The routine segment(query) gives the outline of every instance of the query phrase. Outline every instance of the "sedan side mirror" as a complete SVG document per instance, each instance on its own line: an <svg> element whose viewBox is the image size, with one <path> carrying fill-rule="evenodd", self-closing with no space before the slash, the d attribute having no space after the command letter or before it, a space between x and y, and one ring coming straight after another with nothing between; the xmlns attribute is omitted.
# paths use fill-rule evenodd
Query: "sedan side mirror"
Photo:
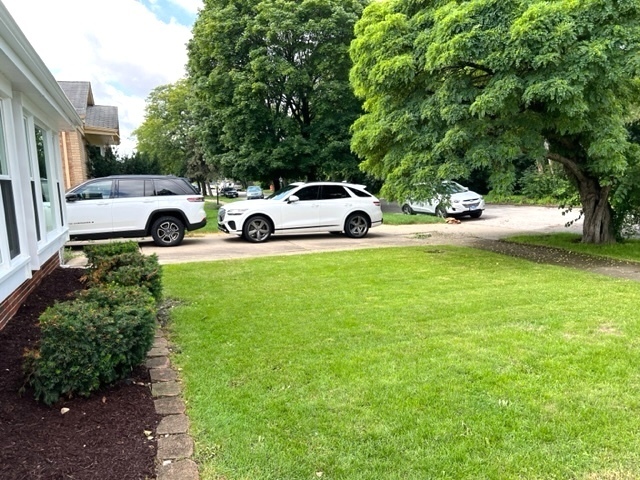
<svg viewBox="0 0 640 480"><path fill-rule="evenodd" d="M80 195L79 195L75 193L70 193L66 195L65 198L67 202L74 202L80 199Z"/></svg>
<svg viewBox="0 0 640 480"><path fill-rule="evenodd" d="M294 203L299 201L301 199L295 195L291 195L288 199L288 203Z"/></svg>

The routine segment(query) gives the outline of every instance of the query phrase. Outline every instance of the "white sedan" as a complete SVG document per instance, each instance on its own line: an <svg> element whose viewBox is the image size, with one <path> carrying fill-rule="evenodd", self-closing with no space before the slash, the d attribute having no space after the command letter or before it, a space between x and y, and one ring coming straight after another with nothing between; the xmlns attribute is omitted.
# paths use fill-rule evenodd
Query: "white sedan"
<svg viewBox="0 0 640 480"><path fill-rule="evenodd" d="M368 232L369 228L381 225L383 220L379 199L367 191L364 185L334 182L312 182L308 183L293 183L279 190L266 199L235 202L220 208L218 215L218 228L223 232L240 236L251 242L264 242L273 234L291 234L324 232L343 233L350 238L363 238Z"/></svg>
<svg viewBox="0 0 640 480"><path fill-rule="evenodd" d="M482 195L472 191L454 181L447 181L443 183L445 194L437 196L431 200L419 201L407 200L402 206L403 213L412 215L416 213L426 213L445 217L450 216L455 217L468 215L473 218L479 218L482 214L485 208L485 202Z"/></svg>

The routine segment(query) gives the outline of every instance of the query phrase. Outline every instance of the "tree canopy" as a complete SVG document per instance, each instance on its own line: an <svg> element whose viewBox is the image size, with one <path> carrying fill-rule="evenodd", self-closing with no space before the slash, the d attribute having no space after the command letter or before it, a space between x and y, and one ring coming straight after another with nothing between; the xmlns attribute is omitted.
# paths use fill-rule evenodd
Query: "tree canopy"
<svg viewBox="0 0 640 480"><path fill-rule="evenodd" d="M156 87L146 100L145 120L134 133L137 137L137 148L138 152L154 159L159 163L162 173L188 177L205 187L212 179L215 168L212 162L205 161L204 152L196 135L196 122L191 104L193 100L189 82L184 78L175 83Z"/></svg>
<svg viewBox="0 0 640 480"><path fill-rule="evenodd" d="M364 158L363 169L385 179L384 193L391 198L433 194L440 180L466 176L474 169L489 168L493 185L505 185L514 181L514 161L524 154L534 158L546 158L560 163L579 192L584 216L583 242L614 242L617 226L630 209L638 187L640 156L638 145L630 141L627 126L637 111L640 95L638 78L640 38L640 2L633 0L468 0L391 0L368 5L356 27L356 36L350 50L354 65L350 77L357 95L363 99L365 114L354 123L352 149Z"/></svg>
<svg viewBox="0 0 640 480"><path fill-rule="evenodd" d="M358 169L358 158L350 152L350 126L361 112L360 103L353 94L349 81L351 62L348 52L354 26L366 4L366 0L207 0L196 21L189 47L188 72L195 99L194 114L199 120L198 134L208 155L220 164L225 174L240 179L273 180L277 187L279 177L311 180L319 178L350 179L361 174Z"/></svg>

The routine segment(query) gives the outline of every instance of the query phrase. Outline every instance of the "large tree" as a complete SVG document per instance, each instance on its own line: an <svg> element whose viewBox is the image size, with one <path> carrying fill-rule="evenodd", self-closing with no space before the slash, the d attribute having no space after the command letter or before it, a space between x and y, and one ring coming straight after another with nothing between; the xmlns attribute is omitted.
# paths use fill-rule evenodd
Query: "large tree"
<svg viewBox="0 0 640 480"><path fill-rule="evenodd" d="M195 114L201 120L199 131L209 153L219 159L226 172L237 178L250 178L278 182L278 178L350 178L357 174L358 159L350 151L350 126L361 112L360 103L353 94L348 79L351 63L348 52L355 24L362 12L367 0L207 0L197 19L190 44L188 70L196 99Z"/></svg>
<svg viewBox="0 0 640 480"><path fill-rule="evenodd" d="M477 168L490 168L494 184L514 182L514 161L523 154L535 158L546 158L560 163L579 192L584 218L583 243L601 243L615 241L616 218L627 213L638 172L639 148L629 140L626 127L640 99L638 72L640 65L640 3L636 0L420 0L416 1L392 0L370 4L357 25L351 52L354 63L351 78L357 94L364 99L365 114L354 123L353 149L366 159L362 167L386 180L385 193L394 198L415 194L415 184L426 185L423 195L433 194L433 186L442 179L460 177Z"/></svg>
<svg viewBox="0 0 640 480"><path fill-rule="evenodd" d="M163 85L154 89L147 99L146 104L144 121L134 132L137 138L137 151L158 161L162 173L186 176L199 183L202 187L206 187L213 178L214 167L211 162L207 162L202 148L196 135L197 124L191 107L192 99L190 84L185 78L173 84Z"/></svg>

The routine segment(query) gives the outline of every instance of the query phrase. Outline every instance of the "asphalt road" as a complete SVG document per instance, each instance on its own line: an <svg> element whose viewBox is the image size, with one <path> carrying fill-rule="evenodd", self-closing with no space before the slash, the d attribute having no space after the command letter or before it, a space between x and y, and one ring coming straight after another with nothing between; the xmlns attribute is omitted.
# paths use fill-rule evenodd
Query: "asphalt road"
<svg viewBox="0 0 640 480"><path fill-rule="evenodd" d="M272 236L269 241L259 244L253 244L245 241L238 237L221 233L213 234L200 234L196 231L186 237L182 245L168 248L158 247L148 240L140 242L144 254L157 254L161 264L209 261L262 256L299 254L312 252L429 244L468 244L477 239L498 239L522 233L546 233L562 231L581 232L582 226L581 219L568 228L564 225L577 217L576 213L563 216L559 209L545 207L489 205L480 219L462 219L461 224L430 224L399 226L384 225L371 229L364 239L351 239L341 235L315 234L292 236Z"/></svg>

